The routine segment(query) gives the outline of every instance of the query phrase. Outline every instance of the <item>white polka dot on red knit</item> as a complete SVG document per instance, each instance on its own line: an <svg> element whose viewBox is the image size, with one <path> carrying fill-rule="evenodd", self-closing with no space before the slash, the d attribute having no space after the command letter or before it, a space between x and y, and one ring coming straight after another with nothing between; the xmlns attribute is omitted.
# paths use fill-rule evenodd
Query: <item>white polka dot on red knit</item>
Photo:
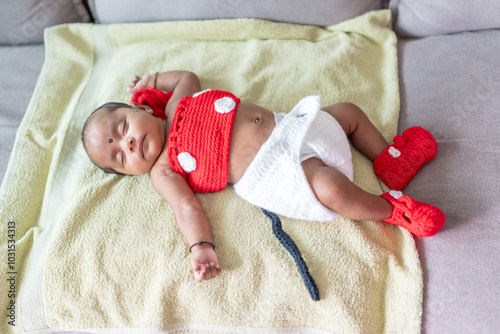
<svg viewBox="0 0 500 334"><path fill-rule="evenodd" d="M398 199L403 196L403 193L401 191L391 190L390 189L389 194L396 199Z"/></svg>
<svg viewBox="0 0 500 334"><path fill-rule="evenodd" d="M388 151L389 154L394 158L396 158L400 156L401 154L401 152L397 149L392 146L391 146Z"/></svg>
<svg viewBox="0 0 500 334"><path fill-rule="evenodd" d="M196 164L196 160L190 153L186 152L181 152L177 157L178 161L182 168L186 173L189 173L195 170L196 170L197 165Z"/></svg>
<svg viewBox="0 0 500 334"><path fill-rule="evenodd" d="M218 113L226 113L230 112L235 108L236 104L236 103L232 98L228 97L224 97L215 101L214 105L215 109Z"/></svg>
<svg viewBox="0 0 500 334"><path fill-rule="evenodd" d="M194 94L191 96L194 98L202 94L211 90L212 89L208 89L201 91Z"/></svg>

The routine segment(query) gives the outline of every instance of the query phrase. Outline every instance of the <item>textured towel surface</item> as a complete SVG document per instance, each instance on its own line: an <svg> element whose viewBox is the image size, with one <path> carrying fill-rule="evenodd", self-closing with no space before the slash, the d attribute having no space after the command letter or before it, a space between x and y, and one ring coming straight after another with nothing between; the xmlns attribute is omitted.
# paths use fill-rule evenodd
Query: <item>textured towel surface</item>
<svg viewBox="0 0 500 334"><path fill-rule="evenodd" d="M194 281L189 264L190 254L169 207L153 189L149 176L129 177L106 175L91 164L80 143L80 130L89 112L106 101L130 101L126 88L134 76L176 69L193 71L200 76L202 87L231 91L244 101L256 103L276 112L288 112L302 96L321 95L323 105L346 101L359 104L390 141L396 133L399 104L396 57L396 39L390 28L390 12L379 11L327 28L294 25L247 19L100 26L87 24L63 25L46 31L46 61L29 107L20 129L1 191L1 247L6 251L9 240L15 241L15 256L11 265L5 257L0 263L1 273L12 272L13 281L1 280L1 308L5 310L15 301L15 327L2 320L0 332L50 332L44 329L87 329L95 333L119 327L121 332L142 333L172 331L224 333L241 331L278 333L280 328L295 328L302 333L390 332L419 333L422 301L422 274L413 239L409 233L398 227L379 222L354 222L341 217L331 222L307 222L282 219L283 228L295 241L317 284L322 300L312 302L291 257L274 236L269 221L259 209L238 198L231 186L219 193L198 195L210 219L223 273L219 278L199 284ZM379 194L383 192L368 160L353 150L354 181L366 190ZM15 299L6 292L14 288Z"/></svg>

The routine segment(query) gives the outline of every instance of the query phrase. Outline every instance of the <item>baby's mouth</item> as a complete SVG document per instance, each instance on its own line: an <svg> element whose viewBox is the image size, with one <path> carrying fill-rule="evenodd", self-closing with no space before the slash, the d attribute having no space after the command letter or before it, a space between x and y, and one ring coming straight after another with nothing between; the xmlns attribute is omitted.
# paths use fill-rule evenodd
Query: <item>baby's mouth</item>
<svg viewBox="0 0 500 334"><path fill-rule="evenodd" d="M144 136L141 142L140 141L139 149L143 157L144 158L145 158L143 150L143 147L146 135L144 135Z"/></svg>

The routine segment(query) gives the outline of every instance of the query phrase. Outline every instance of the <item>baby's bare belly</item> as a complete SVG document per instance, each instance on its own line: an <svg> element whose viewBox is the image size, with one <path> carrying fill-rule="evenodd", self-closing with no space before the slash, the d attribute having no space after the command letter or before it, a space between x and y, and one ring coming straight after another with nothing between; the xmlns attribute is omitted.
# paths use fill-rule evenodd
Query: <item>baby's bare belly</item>
<svg viewBox="0 0 500 334"><path fill-rule="evenodd" d="M228 182L233 184L239 181L263 144L269 137L275 127L275 122L273 113L259 106L245 103L240 103L237 110L233 127L230 146L229 161L229 175Z"/></svg>

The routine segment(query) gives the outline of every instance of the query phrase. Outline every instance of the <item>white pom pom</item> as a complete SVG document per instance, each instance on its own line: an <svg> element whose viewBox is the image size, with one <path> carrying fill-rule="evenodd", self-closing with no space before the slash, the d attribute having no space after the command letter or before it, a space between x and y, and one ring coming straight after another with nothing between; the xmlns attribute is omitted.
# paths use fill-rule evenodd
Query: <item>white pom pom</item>
<svg viewBox="0 0 500 334"><path fill-rule="evenodd" d="M235 108L236 104L236 103L232 98L228 97L224 97L215 101L215 110L220 113L226 113L230 112Z"/></svg>
<svg viewBox="0 0 500 334"><path fill-rule="evenodd" d="M389 194L396 199L398 199L403 196L403 193L400 191L391 190L390 189Z"/></svg>
<svg viewBox="0 0 500 334"><path fill-rule="evenodd" d="M394 158L396 158L400 156L401 154L401 152L397 149L392 146L391 146L388 151L389 154Z"/></svg>
<svg viewBox="0 0 500 334"><path fill-rule="evenodd" d="M192 172L192 171L196 170L196 160L190 153L186 152L181 152L177 157L179 163L185 172L188 173Z"/></svg>

